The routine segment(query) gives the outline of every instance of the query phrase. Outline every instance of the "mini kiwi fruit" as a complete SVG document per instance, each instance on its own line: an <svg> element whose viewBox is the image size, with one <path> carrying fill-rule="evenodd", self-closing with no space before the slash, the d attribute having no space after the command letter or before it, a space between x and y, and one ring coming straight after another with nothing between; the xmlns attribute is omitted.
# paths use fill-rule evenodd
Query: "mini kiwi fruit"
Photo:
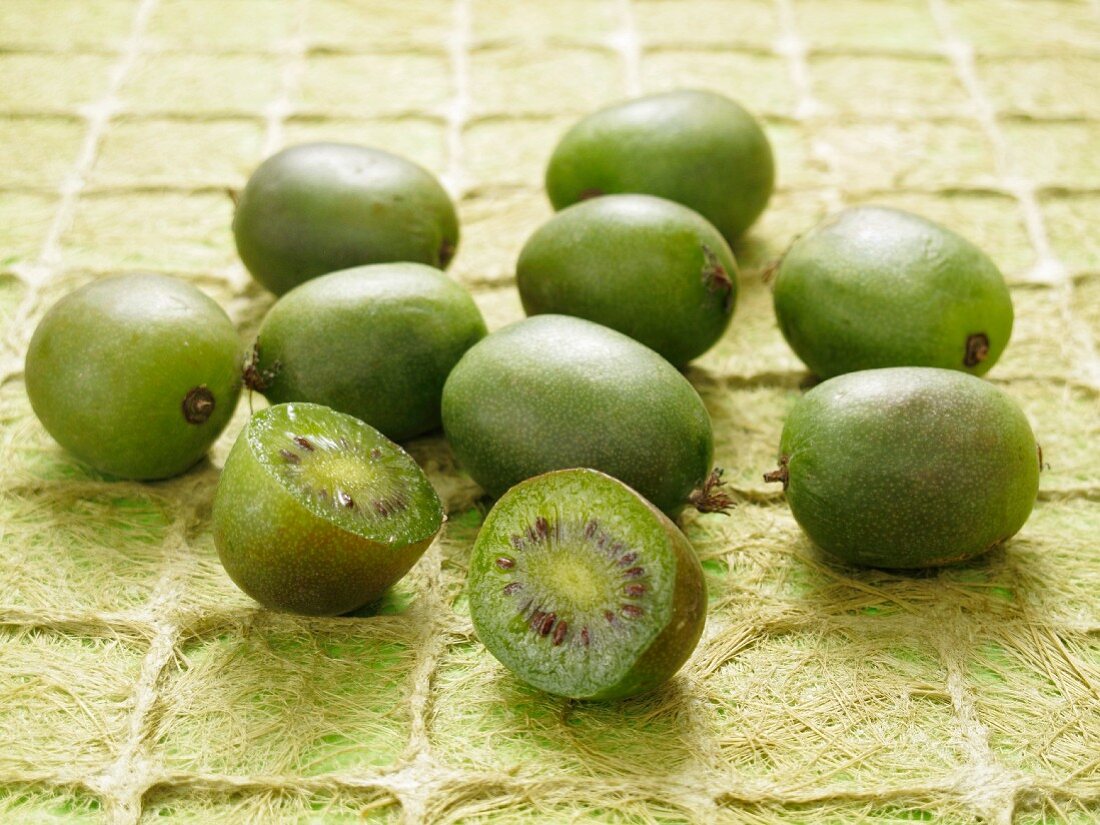
<svg viewBox="0 0 1100 825"><path fill-rule="evenodd" d="M765 208L774 188L775 169L773 154L766 135L755 118L735 101L715 92L699 90L679 90L644 96L604 108L580 120L561 138L549 162L545 178L548 195L556 210L599 195L630 193L649 194L678 202L700 213L731 243L753 224Z"/></svg>
<svg viewBox="0 0 1100 825"><path fill-rule="evenodd" d="M497 497L521 480L556 469L587 467L605 472L630 486L673 517L689 503L701 510L719 510L730 503L715 483L717 476L712 470L713 436L710 418L702 400L685 377L657 353L625 335L598 324L569 316L549 314L533 316L498 330L471 347L454 368L443 389L442 408L443 429L461 466L492 496Z"/></svg>
<svg viewBox="0 0 1100 825"><path fill-rule="evenodd" d="M407 439L439 427L442 389L447 376L465 351L488 333L483 318L472 298L460 285L435 268L415 263L388 263L358 267L313 278L280 297L263 321L245 376L246 385L263 393L270 402L306 401L319 403L360 419L394 440Z"/></svg>
<svg viewBox="0 0 1100 825"><path fill-rule="evenodd" d="M316 404L287 402L254 413L236 441L226 461L216 490L213 508L213 538L223 566L232 580L255 600L272 609L312 615L338 615L375 601L410 569L439 532L444 518L441 501L424 473L407 453L372 427L352 417Z"/></svg>
<svg viewBox="0 0 1100 825"><path fill-rule="evenodd" d="M489 651L520 679L546 692L576 699L619 699L650 691L669 679L691 655L703 630L706 613L706 586L701 566L688 540L668 518L627 485L591 469L569 469L549 473L523 481L505 493L490 511L477 537L470 560L468 590L471 616L477 635Z"/></svg>
<svg viewBox="0 0 1100 825"><path fill-rule="evenodd" d="M899 366L941 367L983 376L996 362L1009 342L1013 324L1013 307L1009 290L999 269L982 250L952 230L904 210L875 206L860 206L841 210L793 242L778 266L774 281L774 305L781 332L795 352L819 379L865 369Z"/></svg>
<svg viewBox="0 0 1100 825"><path fill-rule="evenodd" d="M458 221L453 202L436 177L416 163L382 150L345 143L317 142L291 146L268 158L255 170L238 197L233 223L234 238L242 262L257 281L279 296L306 280L331 272L371 263L411 261L446 269L455 252L459 236Z"/></svg>
<svg viewBox="0 0 1100 825"><path fill-rule="evenodd" d="M161 479L181 474L201 459L234 413L241 386L240 370L243 348L233 323L215 301L186 281L156 273L137 273L95 280L64 296L46 313L34 331L26 356L24 378L32 409L52 437L71 453L102 473L121 478L145 480Z"/></svg>
<svg viewBox="0 0 1100 825"><path fill-rule="evenodd" d="M949 564L977 556L1014 536L1028 519L1038 493L1040 462L1037 444L1025 414L1011 398L990 383L961 372L927 367L901 367L853 372L827 380L806 393L792 408L781 435L779 467L765 475L766 481L782 483L794 517L813 542L829 554L849 563L888 568L917 568Z"/></svg>
<svg viewBox="0 0 1100 825"><path fill-rule="evenodd" d="M673 201L646 195L607 195L570 206L555 215L526 242L517 263L516 280L526 314L557 313L585 318L619 331L652 348L676 366L682 366L714 345L729 325L737 297L737 271L735 258L723 236L698 213Z"/></svg>

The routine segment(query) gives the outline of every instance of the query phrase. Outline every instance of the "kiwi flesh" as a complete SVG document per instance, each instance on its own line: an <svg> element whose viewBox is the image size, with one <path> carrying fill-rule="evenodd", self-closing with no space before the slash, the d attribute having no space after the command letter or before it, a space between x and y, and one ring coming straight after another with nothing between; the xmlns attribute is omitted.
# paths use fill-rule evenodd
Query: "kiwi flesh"
<svg viewBox="0 0 1100 825"><path fill-rule="evenodd" d="M688 540L666 516L625 484L590 468L555 471L521 482L501 497L487 517L473 548L468 583L471 615L477 635L493 655L520 679L548 693L579 699L617 699L650 691L669 679L691 655L701 635L706 616L706 588L701 566Z"/></svg>
<svg viewBox="0 0 1100 825"><path fill-rule="evenodd" d="M269 608L312 615L334 615L350 611L376 599L411 568L439 531L444 518L442 504L426 476L410 456L376 430L357 419L314 403L291 403L272 406L253 415L228 455L215 496L213 518L214 542L227 573L242 590Z"/></svg>

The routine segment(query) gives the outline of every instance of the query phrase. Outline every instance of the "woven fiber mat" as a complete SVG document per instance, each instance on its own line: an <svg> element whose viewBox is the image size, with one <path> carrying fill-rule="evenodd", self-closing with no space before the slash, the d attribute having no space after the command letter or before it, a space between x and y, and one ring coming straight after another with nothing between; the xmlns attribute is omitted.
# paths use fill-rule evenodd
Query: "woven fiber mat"
<svg viewBox="0 0 1100 825"><path fill-rule="evenodd" d="M234 0L2 0L0 7L0 315L0 822L741 823L1098 823L1100 807L1100 3L1062 0ZM762 118L778 155L779 188L763 220L735 250L743 266L741 298L728 336L687 372L713 414L718 454L738 501L731 514L686 517L684 525L707 571L711 611L702 643L682 673L657 694L617 704L582 704L545 697L515 681L473 638L464 592L467 557L479 525L478 490L458 469L440 434L410 444L449 506L446 531L374 616L310 620L260 610L224 576L210 538L210 508L219 468L248 411L246 400L207 461L175 480L152 484L103 481L58 449L32 416L22 382L23 353L37 320L56 299L86 281L121 271L158 270L186 277L226 306L247 342L273 300L244 273L232 250L230 196L261 159L286 143L325 138L380 146L408 155L440 174L459 204L464 238L451 273L471 290L493 329L521 317L512 266L524 239L551 214L540 181L554 141L579 115L629 95L684 86L713 88L739 99ZM805 371L779 337L763 272L793 238L832 209L864 201L896 205L944 222L985 247L1010 279L1018 318L1012 343L990 377L1025 407L1049 461L1033 518L1006 548L959 567L905 576L829 565L805 541L775 487L762 483Z"/></svg>

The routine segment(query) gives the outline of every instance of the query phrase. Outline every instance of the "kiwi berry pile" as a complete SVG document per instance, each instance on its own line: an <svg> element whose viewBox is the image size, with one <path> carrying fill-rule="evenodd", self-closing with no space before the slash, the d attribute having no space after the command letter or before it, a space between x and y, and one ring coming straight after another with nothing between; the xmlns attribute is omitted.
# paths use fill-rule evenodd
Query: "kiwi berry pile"
<svg viewBox="0 0 1100 825"><path fill-rule="evenodd" d="M443 527L445 507L422 469L397 443L441 427L461 467L495 500L474 543L467 582L472 625L487 649L519 678L548 693L579 699L617 699L655 689L691 656L705 626L707 594L699 559L674 520L684 509L722 513L733 504L713 463L714 433L705 404L680 369L723 337L735 312L739 273L731 245L762 214L774 187L774 159L765 132L739 104L711 92L679 91L640 98L590 114L564 134L548 163L545 188L557 213L527 240L516 265L516 283L527 318L490 334L472 296L444 272L460 243L456 209L444 188L428 170L389 152L337 142L290 146L260 164L240 194L232 227L240 258L256 281L278 296L247 348L223 310L193 286L164 275L136 274L98 280L63 297L41 320L26 355L26 388L37 417L60 445L106 476L153 481L182 473L201 459L232 416L242 386L271 402L250 417L228 454L214 496L212 534L225 571L242 590L270 609L336 616L371 604L411 569ZM866 205L842 210L797 238L774 268L774 311L783 336L820 382L793 405L767 482L781 483L793 515L816 546L843 563L914 569L966 560L1006 541L1025 524L1037 495L1041 458L1028 420L1012 399L981 378L1004 353L1014 315L1004 278L984 252L952 231L914 214Z"/></svg>

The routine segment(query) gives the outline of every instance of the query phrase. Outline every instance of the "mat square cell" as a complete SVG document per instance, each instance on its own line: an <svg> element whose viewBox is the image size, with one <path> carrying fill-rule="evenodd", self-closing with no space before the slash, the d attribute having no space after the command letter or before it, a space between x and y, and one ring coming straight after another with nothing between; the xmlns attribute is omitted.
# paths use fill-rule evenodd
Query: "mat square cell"
<svg viewBox="0 0 1100 825"><path fill-rule="evenodd" d="M1100 54L1090 57L1064 54L1041 59L986 58L978 62L977 71L994 107L999 114L1039 118L1086 118L1094 111L1098 91L1095 79L1100 75Z"/></svg>
<svg viewBox="0 0 1100 825"><path fill-rule="evenodd" d="M425 52L407 55L389 54L341 54L319 53L310 56L305 67L298 96L298 111L307 114L366 118L402 114L439 115L453 95L451 71L445 55Z"/></svg>
<svg viewBox="0 0 1100 825"><path fill-rule="evenodd" d="M815 97L838 114L880 118L900 118L927 119L931 117L967 117L974 106L946 58L812 55L809 64L811 84Z"/></svg>
<svg viewBox="0 0 1100 825"><path fill-rule="evenodd" d="M63 259L69 265L96 269L147 268L163 271L207 271L228 266L235 260L230 229L233 205L227 193L147 192L119 193L86 194L78 203L72 225L61 237Z"/></svg>
<svg viewBox="0 0 1100 825"><path fill-rule="evenodd" d="M895 0L885 3L874 0L799 0L794 3L798 30L811 49L837 51L938 54L940 49L940 38L927 3L920 0Z"/></svg>
<svg viewBox="0 0 1100 825"><path fill-rule="evenodd" d="M156 759L168 770L227 773L241 776L286 773L307 776L353 771L364 773L395 766L410 740L412 679L420 646L417 629L400 617L310 619L259 612L247 625L228 627L216 635L186 640L163 678L152 739Z"/></svg>
<svg viewBox="0 0 1100 825"><path fill-rule="evenodd" d="M1051 246L1059 261L1068 268L1069 274L1088 273L1100 273L1100 235L1094 228L1100 224L1100 194L1065 194L1053 193L1041 199L1040 204Z"/></svg>
<svg viewBox="0 0 1100 825"><path fill-rule="evenodd" d="M514 279L514 266L523 245L531 234L554 213L544 194L536 190L525 191L502 193L489 191L476 193L463 199L458 205L462 234L458 254L451 270L458 279L468 285L481 284L506 284Z"/></svg>
<svg viewBox="0 0 1100 825"><path fill-rule="evenodd" d="M549 159L557 143L574 121L567 118L489 118L476 121L467 126L463 134L466 171L473 181L473 186L493 186L512 185L537 189L541 187Z"/></svg>
<svg viewBox="0 0 1100 825"><path fill-rule="evenodd" d="M1033 184L1043 188L1056 187L1072 190L1100 189L1100 154L1094 150L1100 142L1100 122L1014 122L1003 125L1007 146L1009 161L1013 174L1027 179Z"/></svg>
<svg viewBox="0 0 1100 825"><path fill-rule="evenodd" d="M540 46L567 44L603 45L622 28L622 6L614 0L557 0L553 3L517 3L512 0L473 0L471 4L472 32L474 43L480 46L498 43L525 44Z"/></svg>
<svg viewBox="0 0 1100 825"><path fill-rule="evenodd" d="M48 790L32 785L0 785L0 821L38 824L53 823L79 823L83 825L104 825L111 821L100 798L84 791Z"/></svg>
<svg viewBox="0 0 1100 825"><path fill-rule="evenodd" d="M565 113L583 115L625 96L620 58L615 53L599 49L521 49L509 47L477 50L470 57L470 90L473 114L478 115L541 115Z"/></svg>
<svg viewBox="0 0 1100 825"><path fill-rule="evenodd" d="M842 189L847 193L873 193L890 191L952 189L965 187L992 188L999 186L999 179L989 139L976 122L941 122L860 120L825 124L816 136Z"/></svg>
<svg viewBox="0 0 1100 825"><path fill-rule="evenodd" d="M112 56L97 54L55 54L14 52L0 55L0 114L60 114L75 115L81 113L83 107L102 98L107 93L109 72L113 61Z"/></svg>
<svg viewBox="0 0 1100 825"><path fill-rule="evenodd" d="M0 606L40 613L63 611L120 611L140 609L152 596L167 566L166 548L170 543L171 513L165 502L125 489L95 496L63 484L54 484L10 494L0 504L7 574L0 579Z"/></svg>
<svg viewBox="0 0 1100 825"><path fill-rule="evenodd" d="M86 122L77 118L10 117L0 119L0 156L19 160L0 166L0 187L34 188L43 191L55 191L73 170L87 129Z"/></svg>
<svg viewBox="0 0 1100 825"><path fill-rule="evenodd" d="M240 54L162 53L145 55L128 76L119 94L124 111L143 114L214 115L259 115L280 93L281 77L277 57Z"/></svg>
<svg viewBox="0 0 1100 825"><path fill-rule="evenodd" d="M674 777L691 775L699 768L693 705L687 683L679 675L654 693L615 703L578 703L546 694L524 684L487 653L479 641L452 644L441 658L434 677L436 701L431 712L429 739L434 756L448 765L465 769L517 772L521 776L580 776L611 780L643 781L646 776ZM660 764L655 764L651 755L661 753Z"/></svg>
<svg viewBox="0 0 1100 825"><path fill-rule="evenodd" d="M307 41L314 47L360 52L369 50L414 52L420 49L445 49L455 24L453 3L448 0L373 0L368 4L337 0L311 0L306 6L304 31Z"/></svg>
<svg viewBox="0 0 1100 825"><path fill-rule="evenodd" d="M978 721L986 728L990 747L997 760L1008 768L1023 771L1037 779L1085 790L1091 784L1087 766L1094 764L1100 749L1100 704L1095 693L1100 682L1100 642L1086 634L1063 631L1031 621L993 625L974 636L967 651L965 682L974 702Z"/></svg>
<svg viewBox="0 0 1100 825"><path fill-rule="evenodd" d="M29 628L7 627L0 630L0 726L10 744L0 755L0 773L5 775L55 770L94 772L105 769L116 756L128 736L133 690L147 645L137 637L79 636Z"/></svg>
<svg viewBox="0 0 1100 825"><path fill-rule="evenodd" d="M1057 56L1073 53L1100 54L1100 23L1090 3L1058 0L954 0L950 4L949 24L964 41L968 41L979 54Z"/></svg>
<svg viewBox="0 0 1100 825"><path fill-rule="evenodd" d="M0 48L35 50L122 50L132 29L139 4L138 0L98 0L94 4L83 0L4 0L0 5Z"/></svg>
<svg viewBox="0 0 1100 825"><path fill-rule="evenodd" d="M170 821L182 825L203 825L228 822L283 822L304 825L393 825L401 821L402 809L400 803L391 793L380 789L358 788L311 793L300 790L259 790L234 792L203 789L176 788L166 785L153 787L143 796L140 823L149 823Z"/></svg>
<svg viewBox="0 0 1100 825"><path fill-rule="evenodd" d="M793 116L797 101L785 61L775 56L753 53L723 52L713 53L670 49L651 52L646 55L641 67L641 79L643 91L650 93L678 90L682 88L711 90L731 97L755 115Z"/></svg>
<svg viewBox="0 0 1100 825"><path fill-rule="evenodd" d="M181 188L230 187L242 185L257 162L263 138L263 126L259 121L239 120L190 122L183 120L121 120L104 137L90 180L91 187L161 187Z"/></svg>
<svg viewBox="0 0 1100 825"><path fill-rule="evenodd" d="M149 51L236 51L277 52L288 47L298 12L295 3L273 3L268 0L161 0L146 28L145 40Z"/></svg>
<svg viewBox="0 0 1100 825"><path fill-rule="evenodd" d="M21 263L30 263L37 258L47 239L58 205L58 196L0 189L0 266L10 266Z"/></svg>
<svg viewBox="0 0 1100 825"><path fill-rule="evenodd" d="M719 47L723 50L732 49L770 50L780 35L780 27L775 3L764 0L741 0L735 4L720 0L680 0L676 2L661 0L643 0L631 3L638 33L644 47Z"/></svg>
<svg viewBox="0 0 1100 825"><path fill-rule="evenodd" d="M849 629L828 631L821 629L762 636L756 644L738 652L701 688L712 715L712 735L725 768L735 777L843 789L949 780L967 761L959 748L955 717L946 687L947 674L914 626L870 616Z"/></svg>

